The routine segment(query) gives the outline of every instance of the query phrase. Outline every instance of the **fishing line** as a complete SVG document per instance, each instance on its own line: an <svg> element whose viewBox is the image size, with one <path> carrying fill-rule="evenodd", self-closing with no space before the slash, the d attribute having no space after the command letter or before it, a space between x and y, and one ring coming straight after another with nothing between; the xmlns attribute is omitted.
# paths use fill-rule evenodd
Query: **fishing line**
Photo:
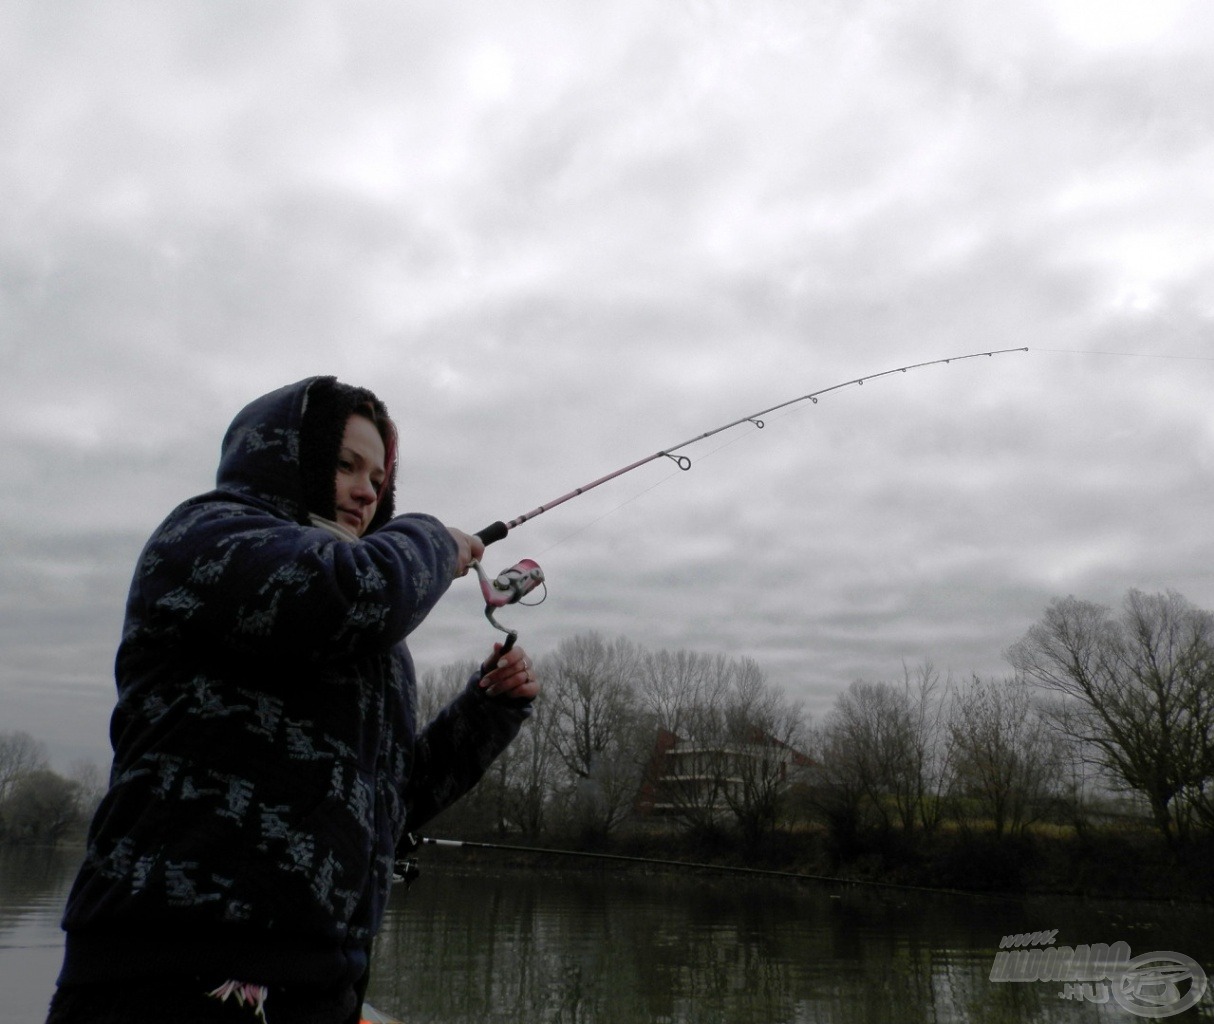
<svg viewBox="0 0 1214 1024"><path fill-rule="evenodd" d="M669 473L625 500L610 508L571 532L561 537L545 548L541 549L538 554L542 556L571 539L578 536L593 526L648 494L659 487L680 476L683 471L679 469ZM740 434L697 456L697 462L702 462L725 449L739 442L755 438L754 431ZM803 405L797 408L783 409L770 419L775 420L805 412L808 407Z"/></svg>
<svg viewBox="0 0 1214 1024"><path fill-rule="evenodd" d="M867 879L856 879L775 869L647 857L633 855L543 847L424 837L408 834L402 844L407 847L409 856L397 857L393 881L410 885L419 875L420 867L413 854L422 846L515 853L553 857L581 858L683 869L706 873L735 874L813 882L852 887L886 889L1004 902L1022 902L1022 897L949 888L924 886Z"/></svg>
<svg viewBox="0 0 1214 1024"><path fill-rule="evenodd" d="M674 462L680 470L689 471L692 467L692 460L685 455L674 453L722 432L747 423L761 429L766 425L763 417L806 401L816 404L821 396L852 385L861 386L868 381L929 366L940 365L986 356L987 357L1014 352L1028 352L1028 347L1021 347L970 353L910 364L862 376L805 394L741 417L646 456L572 490L508 521L496 521L476 533L486 546L502 539L514 528L568 501L660 458L667 458Z"/></svg>
<svg viewBox="0 0 1214 1024"><path fill-rule="evenodd" d="M591 527L638 500L647 494L681 475L682 470L675 470L587 522L582 526L559 539L538 553L542 556L554 548L579 535ZM697 461L702 462L726 448L743 440L754 437L751 432L737 436L698 456ZM803 411L798 408L779 414L781 416Z"/></svg>
<svg viewBox="0 0 1214 1024"><path fill-rule="evenodd" d="M551 544L539 551L541 557L555 548L578 536L593 526L646 495L679 475L679 471L675 471L662 478L623 501L605 511L571 532L559 538Z"/></svg>

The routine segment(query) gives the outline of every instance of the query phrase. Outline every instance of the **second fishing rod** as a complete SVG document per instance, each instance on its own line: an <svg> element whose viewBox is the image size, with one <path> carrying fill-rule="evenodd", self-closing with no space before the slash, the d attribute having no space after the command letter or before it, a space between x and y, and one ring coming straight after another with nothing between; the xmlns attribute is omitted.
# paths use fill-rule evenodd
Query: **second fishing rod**
<svg viewBox="0 0 1214 1024"><path fill-rule="evenodd" d="M851 386L859 386L876 379L933 366L1017 352L1028 352L1027 346L974 352L934 359L900 366L844 381L806 393L734 419L673 445L658 450L571 490L507 521L498 520L477 532L478 538L487 546L505 538L511 530L560 505L652 462L667 457L685 472L692 467L691 459L680 452L692 445L734 428L749 425L762 430L765 424L763 417L804 402L817 403L821 396ZM479 562L474 564L486 604L485 613L492 626L508 635L504 650L509 650L517 637L517 632L498 623L494 616L496 610L511 604L522 603L522 599L546 583L543 571L533 559L524 559L490 580Z"/></svg>

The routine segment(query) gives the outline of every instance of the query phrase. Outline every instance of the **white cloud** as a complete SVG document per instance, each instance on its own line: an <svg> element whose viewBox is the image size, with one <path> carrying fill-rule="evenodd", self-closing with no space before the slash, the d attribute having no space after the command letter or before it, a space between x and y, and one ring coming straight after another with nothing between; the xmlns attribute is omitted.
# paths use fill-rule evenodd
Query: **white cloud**
<svg viewBox="0 0 1214 1024"><path fill-rule="evenodd" d="M1152 43L1181 28L1187 15L1196 14L1201 6L1189 0L1154 0L1150 4L1129 0L1053 0L1051 12L1059 28L1065 35L1086 46L1099 49L1139 46Z"/></svg>

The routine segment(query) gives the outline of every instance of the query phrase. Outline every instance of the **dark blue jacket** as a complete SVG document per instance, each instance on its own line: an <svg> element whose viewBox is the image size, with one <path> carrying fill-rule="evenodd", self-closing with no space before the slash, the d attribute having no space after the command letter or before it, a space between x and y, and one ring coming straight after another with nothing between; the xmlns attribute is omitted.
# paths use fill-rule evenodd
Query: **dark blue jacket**
<svg viewBox="0 0 1214 1024"><path fill-rule="evenodd" d="M349 543L309 524L301 492L300 428L309 379L263 397L242 411L226 438L215 490L178 506L150 538L135 569L116 666L118 701L110 729L114 755L111 787L91 826L85 861L69 898L63 926L68 934L61 984L180 974L267 984L334 984L361 976L389 894L396 843L471 787L519 730L529 702L484 697L475 681L431 724L418 730L414 669L404 640L447 591L456 563L456 545L446 528L429 515L379 516L364 539Z"/></svg>

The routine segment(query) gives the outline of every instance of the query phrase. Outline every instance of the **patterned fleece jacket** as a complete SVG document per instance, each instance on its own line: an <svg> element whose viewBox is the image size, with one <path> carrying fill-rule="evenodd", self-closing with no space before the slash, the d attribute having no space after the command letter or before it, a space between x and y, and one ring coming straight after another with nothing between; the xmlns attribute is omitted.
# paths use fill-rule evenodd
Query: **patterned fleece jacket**
<svg viewBox="0 0 1214 1024"><path fill-rule="evenodd" d="M425 729L417 728L415 672L404 640L448 589L456 562L456 544L442 523L427 515L392 516L390 485L366 536L350 543L309 524L300 441L334 455L323 471L331 482L346 413L333 378L311 378L257 399L238 416L225 438L216 490L179 505L153 534L136 565L116 665L118 700L110 728L114 759L109 790L90 828L87 851L65 911L66 951L60 984L171 976L281 984L330 985L361 977L389 895L396 843L473 786L529 714L529 701L485 697L475 674L464 691Z"/></svg>

